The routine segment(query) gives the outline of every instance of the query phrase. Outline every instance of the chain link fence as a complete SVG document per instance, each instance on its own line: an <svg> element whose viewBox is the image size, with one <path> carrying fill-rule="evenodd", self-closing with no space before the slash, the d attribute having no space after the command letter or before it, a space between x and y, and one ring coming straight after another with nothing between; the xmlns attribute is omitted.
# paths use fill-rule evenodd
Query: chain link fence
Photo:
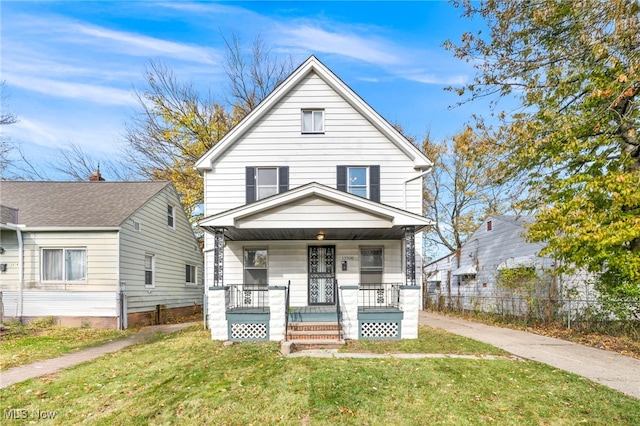
<svg viewBox="0 0 640 426"><path fill-rule="evenodd" d="M545 325L569 329L582 332L597 332L614 335L626 336L636 340L640 340L640 318L636 317L626 320L617 319L603 303L595 299L526 297L510 295L491 296L457 295L448 296L443 294L432 293L425 296L425 309L438 312L453 312L460 315L466 316L489 317L495 321L507 323L514 323L522 325ZM637 311L640 306L640 300L617 302L619 308L626 309L630 312Z"/></svg>

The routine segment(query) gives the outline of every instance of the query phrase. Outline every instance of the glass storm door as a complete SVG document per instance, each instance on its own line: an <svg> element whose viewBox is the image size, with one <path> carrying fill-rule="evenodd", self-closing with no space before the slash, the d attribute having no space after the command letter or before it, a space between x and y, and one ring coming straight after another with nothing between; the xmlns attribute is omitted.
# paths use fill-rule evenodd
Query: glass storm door
<svg viewBox="0 0 640 426"><path fill-rule="evenodd" d="M309 305L330 305L335 304L335 246L308 246L308 267Z"/></svg>

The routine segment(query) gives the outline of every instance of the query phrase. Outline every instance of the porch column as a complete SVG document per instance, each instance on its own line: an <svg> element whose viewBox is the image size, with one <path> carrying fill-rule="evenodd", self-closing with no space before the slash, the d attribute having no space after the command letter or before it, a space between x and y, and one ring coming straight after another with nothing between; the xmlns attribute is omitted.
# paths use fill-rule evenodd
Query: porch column
<svg viewBox="0 0 640 426"><path fill-rule="evenodd" d="M415 228L412 226L404 227L405 235L405 284L408 286L413 286L416 284L415 257Z"/></svg>
<svg viewBox="0 0 640 426"><path fill-rule="evenodd" d="M401 327L401 339L414 339L418 338L418 327L420 298L420 286L416 285L404 285L400 287L399 307L403 312L403 317Z"/></svg>
<svg viewBox="0 0 640 426"><path fill-rule="evenodd" d="M345 339L350 339L357 340L358 338L359 325L358 314L358 285L346 285L339 287L339 291L341 291L340 298L340 306L342 313L342 324L344 336Z"/></svg>
<svg viewBox="0 0 640 426"><path fill-rule="evenodd" d="M280 341L284 340L286 330L285 329L285 317L288 313L286 311L286 286L268 286L269 311L270 315L269 324L269 340L274 341Z"/></svg>
<svg viewBox="0 0 640 426"><path fill-rule="evenodd" d="M223 285L224 256L224 228L215 228L214 231L213 270L213 286L217 287Z"/></svg>
<svg viewBox="0 0 640 426"><path fill-rule="evenodd" d="M226 309L228 305L229 294L228 287L220 286L212 286L214 287L209 287L207 303L208 311L208 327L210 330L212 340L228 340L228 326L226 316Z"/></svg>

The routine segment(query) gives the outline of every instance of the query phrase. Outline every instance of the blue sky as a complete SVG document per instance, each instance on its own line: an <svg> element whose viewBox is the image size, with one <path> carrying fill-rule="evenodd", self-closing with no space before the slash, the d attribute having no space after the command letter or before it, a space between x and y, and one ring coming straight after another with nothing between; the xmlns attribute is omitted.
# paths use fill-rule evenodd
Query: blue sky
<svg viewBox="0 0 640 426"><path fill-rule="evenodd" d="M472 79L473 71L470 65L456 59L440 46L447 38L457 42L463 32L473 29L469 21L460 17L460 12L448 3L439 1L389 2L377 1L341 2L334 1L194 2L115 1L20 2L3 1L1 5L1 80L5 80L9 100L2 108L19 116L19 123L2 128L4 133L21 144L29 159L42 168L60 147L73 143L95 158L114 156L123 142L125 124L139 108L133 94L134 89L144 89L143 71L150 60L163 62L175 71L179 79L192 82L204 91L210 90L222 102L227 82L223 70L224 43L222 38L237 34L248 48L255 36L260 36L276 53L291 54L296 65L313 53L388 121L400 123L408 133L422 138L428 131L434 139L444 139L460 131L478 105L449 109L459 98L443 90L448 84L460 85Z"/></svg>

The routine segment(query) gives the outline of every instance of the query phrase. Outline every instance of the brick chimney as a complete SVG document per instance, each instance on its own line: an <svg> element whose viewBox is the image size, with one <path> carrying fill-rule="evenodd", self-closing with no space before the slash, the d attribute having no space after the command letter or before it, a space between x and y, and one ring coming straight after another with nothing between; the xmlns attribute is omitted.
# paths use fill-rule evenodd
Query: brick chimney
<svg viewBox="0 0 640 426"><path fill-rule="evenodd" d="M101 174L98 166L97 170L89 177L89 181L93 182L104 181L105 181Z"/></svg>

